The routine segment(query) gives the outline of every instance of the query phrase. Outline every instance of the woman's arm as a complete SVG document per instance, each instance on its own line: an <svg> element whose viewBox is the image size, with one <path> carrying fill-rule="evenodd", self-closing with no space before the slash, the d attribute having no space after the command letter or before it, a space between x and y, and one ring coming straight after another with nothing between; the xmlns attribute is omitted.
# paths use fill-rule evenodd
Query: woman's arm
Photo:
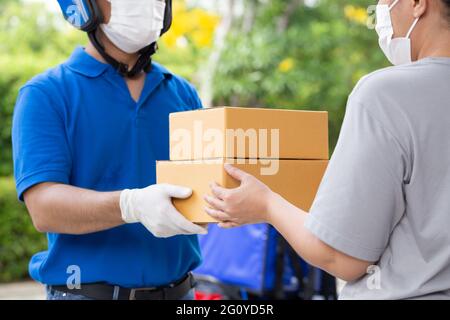
<svg viewBox="0 0 450 320"><path fill-rule="evenodd" d="M356 280L365 274L372 263L354 258L338 251L324 243L305 228L304 224L307 213L291 204L279 195L272 191L258 179L230 165L224 167L230 175L241 182L240 188L232 189L225 189L214 183L211 186L213 196L204 196L211 208L204 208L208 214L221 221L220 226L228 228L251 223L270 223L277 229L303 259L309 263L341 279L348 281Z"/></svg>
<svg viewBox="0 0 450 320"><path fill-rule="evenodd" d="M269 199L269 215L270 219L268 222L274 226L292 246L301 257L309 263L337 277L346 281L352 281L358 279L366 273L368 268L372 263L354 258L344 254L332 248L315 236L304 227L304 223L307 217L307 213L293 205L277 194L272 193Z"/></svg>

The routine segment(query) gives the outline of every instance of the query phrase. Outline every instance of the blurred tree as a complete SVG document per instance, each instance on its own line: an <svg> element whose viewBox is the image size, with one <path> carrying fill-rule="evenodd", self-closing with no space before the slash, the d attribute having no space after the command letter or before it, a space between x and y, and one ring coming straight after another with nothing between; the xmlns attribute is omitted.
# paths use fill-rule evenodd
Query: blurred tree
<svg viewBox="0 0 450 320"><path fill-rule="evenodd" d="M235 14L234 13L236 1L234 0L224 0L222 3L226 10L223 14L221 22L216 29L214 43L214 49L211 53L207 61L200 71L201 78L200 93L203 103L205 107L211 107L213 102L213 81L218 66L221 62L221 57L226 45L227 36L232 28Z"/></svg>
<svg viewBox="0 0 450 320"><path fill-rule="evenodd" d="M174 0L173 5L174 9L174 20L171 28L168 33L163 36L159 43L160 49L155 56L155 60L163 64L182 76L197 84L199 83L200 70L204 67L205 61L207 61L212 49L214 38L216 28L220 21L220 17L216 14L197 7L192 7L188 6L186 0Z"/></svg>

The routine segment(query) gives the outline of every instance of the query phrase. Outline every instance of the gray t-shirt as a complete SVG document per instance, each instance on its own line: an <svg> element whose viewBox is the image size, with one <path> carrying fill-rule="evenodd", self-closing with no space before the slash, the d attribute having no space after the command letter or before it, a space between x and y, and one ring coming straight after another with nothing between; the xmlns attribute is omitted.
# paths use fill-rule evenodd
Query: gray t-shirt
<svg viewBox="0 0 450 320"><path fill-rule="evenodd" d="M408 65L388 68L372 73L361 80L349 98L345 117L339 140L306 222L306 227L321 240L345 254L367 261L375 262L375 267L364 277L346 285L341 294L340 299L399 299L450 298L450 58L427 58Z"/></svg>

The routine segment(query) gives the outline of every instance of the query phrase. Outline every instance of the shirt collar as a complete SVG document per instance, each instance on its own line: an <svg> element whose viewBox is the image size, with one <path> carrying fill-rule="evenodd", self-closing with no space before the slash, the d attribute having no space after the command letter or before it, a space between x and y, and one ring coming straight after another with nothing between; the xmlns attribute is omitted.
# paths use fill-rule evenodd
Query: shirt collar
<svg viewBox="0 0 450 320"><path fill-rule="evenodd" d="M161 65L157 63L153 62L152 63L152 68L150 72L151 73L158 73L162 74L167 78L169 78L173 76L173 74L167 69Z"/></svg>
<svg viewBox="0 0 450 320"><path fill-rule="evenodd" d="M72 54L65 64L69 69L84 76L92 78L98 77L108 70L114 72L113 68L108 64L103 63L99 61L90 55L81 47L77 47ZM164 75L165 78L171 77L173 74L168 70L164 67L157 63L152 62L152 68L150 73L155 73Z"/></svg>

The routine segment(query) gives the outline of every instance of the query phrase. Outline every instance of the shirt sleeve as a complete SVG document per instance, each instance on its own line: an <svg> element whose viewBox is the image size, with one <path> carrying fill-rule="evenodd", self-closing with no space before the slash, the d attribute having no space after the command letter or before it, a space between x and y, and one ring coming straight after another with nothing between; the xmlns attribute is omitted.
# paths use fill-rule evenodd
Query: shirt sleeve
<svg viewBox="0 0 450 320"><path fill-rule="evenodd" d="M329 164L305 224L306 228L321 240L337 250L355 258L372 262L378 261L388 244L390 235L403 214L405 209L403 189L406 156L400 143L378 120L371 115L370 108L350 98L338 143Z"/></svg>
<svg viewBox="0 0 450 320"><path fill-rule="evenodd" d="M197 91L194 86L190 85L191 92L192 108L194 110L201 109L203 108L203 104L199 96Z"/></svg>
<svg viewBox="0 0 450 320"><path fill-rule="evenodd" d="M55 182L68 184L69 180L71 167L71 156L66 137L65 127L62 112L58 112L58 107L42 89L36 86L28 85L21 89L15 107L13 120L12 133L14 171L16 183L16 187L19 199L23 201L23 195L26 190L37 184L45 182Z"/></svg>

